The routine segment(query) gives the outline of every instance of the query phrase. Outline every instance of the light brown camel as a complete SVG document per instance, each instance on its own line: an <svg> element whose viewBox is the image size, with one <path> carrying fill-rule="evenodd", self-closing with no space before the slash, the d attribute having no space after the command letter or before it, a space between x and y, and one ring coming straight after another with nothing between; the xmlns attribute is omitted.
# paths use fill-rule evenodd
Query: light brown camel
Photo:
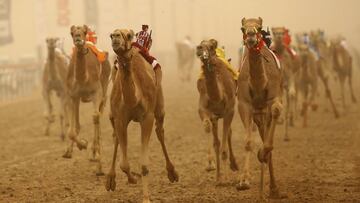
<svg viewBox="0 0 360 203"><path fill-rule="evenodd" d="M202 63L203 77L198 79L197 86L200 95L199 104L199 114L209 141L208 150L208 165L207 170L210 171L215 169L213 161L211 138L213 139L213 147L215 151L217 176L217 182L222 183L220 158L220 154L222 159L224 170L226 165L227 159L229 153L230 167L233 170L239 170L232 150L231 139L232 134L231 125L233 119L234 113L235 98L236 84L231 72L227 68L225 63L216 56L216 41L212 40L203 40L196 49L196 54L200 59ZM222 118L223 120L223 134L221 142L218 137L218 120Z"/></svg>
<svg viewBox="0 0 360 203"><path fill-rule="evenodd" d="M284 197L280 192L275 180L272 158L273 140L277 121L283 109L283 105L281 100L282 96L282 72L273 54L265 45L261 35L262 25L262 19L260 18L242 19L242 29L244 41L246 47L245 49L238 79L238 89L237 93L238 99L238 110L246 131L245 146L246 153L243 173L240 178L240 183L238 183L237 188L239 190L249 189L250 185L250 156L253 149L253 139L251 135L252 131L253 121L257 125L260 136L263 142L263 146L258 150L258 158L261 163L260 188L260 195L263 199L264 175L264 170L265 164L268 164L270 177L270 198L280 198Z"/></svg>
<svg viewBox="0 0 360 203"><path fill-rule="evenodd" d="M127 175L129 183L137 183L136 179L131 171L127 156L127 130L128 124L132 121L139 122L141 127L141 170L143 190L143 202L150 202L148 184L148 179L149 169L148 171L149 157L148 146L155 118L155 130L163 151L166 161L166 167L170 182L178 181L178 175L168 155L164 139L164 130L163 126L165 113L164 108L164 100L161 82L161 77L162 73L160 68L156 68L154 72L152 67L141 55L138 48L131 46L131 42L134 36L133 30L117 29L110 35L112 42L112 47L117 56L117 64L118 70L114 72L115 74L113 87L110 98L111 108L111 114L110 119L114 129L114 152L110 170L107 176L106 185L106 190L110 190L114 191L116 187L115 175L115 165L116 161L118 144L120 144L121 153L120 168ZM157 76L155 79L155 71Z"/></svg>
<svg viewBox="0 0 360 203"><path fill-rule="evenodd" d="M349 52L345 39L341 38L336 38L331 41L331 47L330 49L331 53L331 57L333 61L333 68L337 74L340 83L341 93L342 103L344 110L346 109L345 94L344 84L346 79L348 79L349 89L351 97L353 103L357 102L355 95L353 91L352 80L352 68L353 63L352 58Z"/></svg>
<svg viewBox="0 0 360 203"><path fill-rule="evenodd" d="M318 65L315 53L312 52L307 44L301 43L298 45L298 49L300 58L300 66L299 75L297 81L300 94L301 92L303 102L302 105L301 114L303 117L303 127L307 127L308 113L308 107L311 106L313 111L317 110L317 105L315 102L317 92L318 82Z"/></svg>
<svg viewBox="0 0 360 203"><path fill-rule="evenodd" d="M81 141L78 136L80 130L79 117L79 111L80 101L85 102L92 102L94 107L93 119L94 127L94 136L92 148L92 152L90 160L98 162L98 165L96 173L98 175L103 175L101 164L101 155L100 151L101 146L100 139L101 135L100 128L100 119L106 100L106 93L109 80L110 70L110 64L108 60L100 63L93 51L90 50L89 46L86 42L85 39L88 29L86 25L82 26L71 26L71 35L75 46L73 52L70 63L67 83L71 99L70 118L70 127L68 131L68 135L70 139L70 143L63 157L68 158L72 158L73 144L75 142L80 150L87 148L87 141L83 139Z"/></svg>
<svg viewBox="0 0 360 203"><path fill-rule="evenodd" d="M45 117L47 121L45 131L45 135L49 135L50 127L54 121L53 106L51 99L52 92L55 92L60 101L60 122L61 132L60 136L63 141L65 137L65 129L68 125L68 105L69 99L67 94L66 79L68 70L68 66L66 56L57 51L56 50L57 41L60 39L56 38L47 38L46 40L48 52L48 56L45 65L42 81L42 94L45 101L46 106L45 111Z"/></svg>
<svg viewBox="0 0 360 203"><path fill-rule="evenodd" d="M180 79L183 81L190 81L194 64L195 54L195 47L192 43L190 39L190 37L186 37L186 39L180 42L177 42L176 45L177 56L178 68L180 75Z"/></svg>
<svg viewBox="0 0 360 203"><path fill-rule="evenodd" d="M283 86L285 93L285 113L284 111L285 119L285 124L284 122L285 129L285 133L284 140L289 141L288 129L289 125L294 127L294 119L296 111L296 75L299 69L300 63L299 58L290 53L290 47L286 47L284 40L286 29L285 27L272 27L273 40L273 44L272 49L274 51L280 62L283 75Z"/></svg>
<svg viewBox="0 0 360 203"><path fill-rule="evenodd" d="M324 35L323 31L318 30L310 33L310 37L311 43L312 44L319 55L319 59L317 61L318 76L323 84L325 89L325 94L327 98L328 98L334 114L335 118L339 118L339 114L332 97L331 90L329 86L329 81L331 73L331 63L332 65L330 48L325 38L324 39Z"/></svg>

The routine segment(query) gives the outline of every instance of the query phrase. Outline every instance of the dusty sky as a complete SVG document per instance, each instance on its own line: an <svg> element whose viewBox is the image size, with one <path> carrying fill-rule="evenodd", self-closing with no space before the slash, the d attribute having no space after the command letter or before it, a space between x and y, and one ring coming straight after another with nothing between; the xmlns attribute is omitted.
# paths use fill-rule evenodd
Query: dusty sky
<svg viewBox="0 0 360 203"><path fill-rule="evenodd" d="M131 28L138 31L144 23L150 24L153 31L154 42L153 47L153 52L174 52L174 42L189 34L196 43L205 38L213 37L219 40L226 48L229 56L236 56L236 50L240 47L242 36L240 30L241 18L246 17L256 17L261 16L264 20L264 26L287 26L292 32L305 31L320 28L330 35L342 34L355 46L360 47L360 12L360 0L354 0L272 0L260 0L254 1L232 0L111 0L98 1L99 21L99 25L96 29L99 37L99 47L111 51L109 33L116 28ZM30 55L36 56L36 45L44 46L44 41L47 36L57 36L65 39L65 48L70 51L71 47L69 28L73 24L85 24L83 0L68 0L68 5L70 24L66 26L57 26L57 20L59 15L58 6L59 2L67 0L12 0L12 26L14 38L14 43L0 47L0 57L7 57L13 60L17 60L19 56Z"/></svg>

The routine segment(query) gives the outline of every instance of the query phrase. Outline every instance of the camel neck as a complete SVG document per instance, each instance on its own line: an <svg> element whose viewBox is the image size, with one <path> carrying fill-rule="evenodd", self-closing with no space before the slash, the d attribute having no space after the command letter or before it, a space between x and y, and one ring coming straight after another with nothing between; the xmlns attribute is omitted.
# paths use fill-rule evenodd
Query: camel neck
<svg viewBox="0 0 360 203"><path fill-rule="evenodd" d="M49 70L50 78L53 80L55 80L56 76L55 63L55 49L53 48L49 48L48 51L48 56Z"/></svg>
<svg viewBox="0 0 360 203"><path fill-rule="evenodd" d="M263 62L262 56L260 51L251 51L250 49L249 54L249 64L250 82L251 88L255 91L256 91L260 92L264 90L267 84L268 80Z"/></svg>
<svg viewBox="0 0 360 203"><path fill-rule="evenodd" d="M125 105L129 106L130 108L136 106L139 100L137 96L137 91L136 84L134 80L134 76L132 64L129 58L124 58L123 55L118 55L119 70L121 74L121 83L124 101Z"/></svg>
<svg viewBox="0 0 360 203"><path fill-rule="evenodd" d="M284 53L285 47L283 43L278 41L275 41L274 46L274 52L275 50L276 54L281 55Z"/></svg>
<svg viewBox="0 0 360 203"><path fill-rule="evenodd" d="M86 59L85 55L86 55L88 51L89 50L84 47L77 47L75 50L76 61L75 64L75 77L77 81L81 82L85 82L86 80Z"/></svg>
<svg viewBox="0 0 360 203"><path fill-rule="evenodd" d="M222 100L219 87L218 85L218 81L216 75L216 68L212 61L207 64L204 64L202 68L203 68L204 72L205 80L205 84L207 89L207 93L210 99L215 102L219 102Z"/></svg>

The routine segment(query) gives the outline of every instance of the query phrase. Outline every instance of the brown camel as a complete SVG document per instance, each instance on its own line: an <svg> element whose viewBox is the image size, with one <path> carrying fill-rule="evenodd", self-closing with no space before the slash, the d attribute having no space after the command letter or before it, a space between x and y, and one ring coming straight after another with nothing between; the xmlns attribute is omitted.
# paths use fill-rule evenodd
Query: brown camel
<svg viewBox="0 0 360 203"><path fill-rule="evenodd" d="M45 116L47 123L45 130L45 135L49 135L50 127L52 122L54 122L53 107L51 100L51 93L54 91L60 100L61 107L60 108L60 117L61 135L61 139L64 140L65 136L65 126L68 126L68 103L69 99L67 95L66 79L68 70L66 56L56 50L57 40L58 42L59 38L47 38L46 40L48 51L48 56L46 61L44 70L43 74L42 87L42 94L46 104L46 109Z"/></svg>
<svg viewBox="0 0 360 203"><path fill-rule="evenodd" d="M97 57L86 42L85 39L88 29L86 25L82 26L71 26L71 35L75 46L73 52L70 63L67 83L71 99L70 118L70 127L68 131L68 135L70 139L70 143L63 157L68 158L72 158L73 144L75 142L80 150L87 148L87 141L83 139L79 141L78 134L80 130L79 117L79 109L80 101L85 102L92 102L94 107L93 119L94 127L94 136L92 148L92 152L90 160L98 162L98 165L96 173L98 175L103 175L101 164L101 156L100 149L101 145L100 140L100 119L106 100L106 93L109 80L110 70L110 64L108 59L101 63L98 61Z"/></svg>
<svg viewBox="0 0 360 203"><path fill-rule="evenodd" d="M325 89L325 94L327 98L328 98L334 114L335 118L339 118L339 114L332 97L331 91L329 85L329 81L331 73L331 55L330 48L328 44L323 35L324 35L323 31L318 30L310 33L310 37L311 43L312 44L319 55L319 59L317 61L318 76L323 84Z"/></svg>
<svg viewBox="0 0 360 203"><path fill-rule="evenodd" d="M353 63L352 58L349 52L345 39L341 38L336 38L338 39L333 39L331 42L331 46L330 50L331 52L331 57L333 61L333 68L337 74L340 83L341 93L342 103L344 110L346 109L345 96L344 84L346 79L348 79L349 88L351 97L353 103L357 102L355 95L353 91L352 80L352 67Z"/></svg>
<svg viewBox="0 0 360 203"><path fill-rule="evenodd" d="M133 30L117 29L110 35L112 42L112 47L117 56L117 66L118 70L114 72L115 74L113 87L110 100L111 106L111 114L110 119L114 129L114 150L112 162L110 170L107 176L106 189L114 191L116 187L115 175L115 165L116 161L118 144L120 144L121 154L120 169L127 175L129 183L137 183L136 179L131 171L127 156L127 128L130 121L139 122L141 127L141 171L143 190L143 202L150 202L148 186L148 179L149 169L148 171L149 157L148 146L154 122L156 126L155 130L163 151L166 161L166 167L170 182L178 181L178 175L168 155L165 143L164 132L163 126L165 113L164 108L164 100L161 82L161 77L162 73L160 68L156 68L154 72L152 67L141 55L138 48L131 46L131 42L134 36Z"/></svg>
<svg viewBox="0 0 360 203"><path fill-rule="evenodd" d="M311 106L313 111L317 110L317 105L315 102L317 92L318 82L318 67L317 60L315 55L316 54L312 52L307 44L302 43L298 45L298 49L301 63L300 64L300 69L298 78L297 83L298 81L299 90L302 96L303 102L301 112L302 117L303 115L303 127L307 127L308 113L308 107Z"/></svg>
<svg viewBox="0 0 360 203"><path fill-rule="evenodd" d="M199 114L206 132L209 140L208 151L208 165L207 170L210 171L215 169L213 161L211 142L211 132L213 136L213 146L215 151L217 176L217 182L222 184L222 179L220 171L220 152L224 168L226 163L229 151L230 167L233 170L239 170L232 150L231 139L232 134L231 125L233 118L234 112L235 98L236 84L231 72L227 68L225 63L216 56L216 41L212 40L203 40L196 49L196 54L200 59L202 63L201 69L202 68L204 77L199 79L197 83L197 87L200 95L199 104ZM221 142L218 137L218 120L223 118L223 134Z"/></svg>
<svg viewBox="0 0 360 203"><path fill-rule="evenodd" d="M285 27L272 27L273 40L273 44L272 49L274 51L280 62L283 75L283 86L285 93L285 98L286 103L285 108L285 133L284 140L289 142L288 126L294 126L294 120L296 109L296 88L295 81L296 75L299 69L300 62L298 57L294 56L290 52L290 47L286 47L284 40L286 29Z"/></svg>
<svg viewBox="0 0 360 203"><path fill-rule="evenodd" d="M241 175L240 182L236 188L240 190L249 189L250 185L250 173L249 168L250 156L253 149L252 138L251 134L252 132L253 121L257 125L260 136L263 142L263 146L258 150L258 158L261 163L260 195L263 199L264 175L264 166L268 163L270 178L270 198L280 198L284 197L280 192L275 180L272 158L273 140L277 121L282 111L283 107L281 100L282 96L282 72L273 53L267 48L261 36L262 24L262 19L260 18L242 19L242 29L244 41L246 47L245 49L238 79L238 107L239 113L246 131L245 148L246 152L243 175Z"/></svg>
<svg viewBox="0 0 360 203"><path fill-rule="evenodd" d="M195 54L195 47L192 43L189 36L184 41L178 42L176 44L177 57L178 65L178 69L180 73L180 79L183 81L190 81L194 64Z"/></svg>

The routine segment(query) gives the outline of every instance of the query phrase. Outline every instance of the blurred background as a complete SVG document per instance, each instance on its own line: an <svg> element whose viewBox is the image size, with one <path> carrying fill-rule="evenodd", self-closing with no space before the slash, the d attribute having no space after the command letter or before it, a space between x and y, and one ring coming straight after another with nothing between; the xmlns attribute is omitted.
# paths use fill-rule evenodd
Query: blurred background
<svg viewBox="0 0 360 203"><path fill-rule="evenodd" d="M354 48L360 48L360 41L359 37L360 29L359 15L360 0L346 0L342 1L334 0L321 1L307 0L298 1L278 0L259 0L255 1L233 0L133 0L33 0L0 0L0 63L3 72L8 72L17 67L31 67L38 71L46 57L46 51L45 38L50 37L60 37L63 41L64 50L69 54L72 46L70 34L70 26L87 24L94 28L98 36L98 47L112 54L109 35L115 28L130 28L136 32L140 31L142 24L149 24L153 34L153 41L152 52L168 70L175 69L176 65L171 62L175 53L175 42L182 40L188 34L196 44L206 38L215 38L219 41L220 45L225 47L227 56L237 62L238 51L242 44L241 21L242 17L256 17L261 16L264 20L265 27L280 26L285 26L289 28L292 34L302 31L307 31L315 29L323 29L327 36L343 35ZM20 86L9 79L2 79L10 81L8 86ZM22 85L28 87L37 85L38 78L34 79L32 85ZM20 81L30 80L33 76L24 76ZM4 65L13 69L4 71Z"/></svg>

